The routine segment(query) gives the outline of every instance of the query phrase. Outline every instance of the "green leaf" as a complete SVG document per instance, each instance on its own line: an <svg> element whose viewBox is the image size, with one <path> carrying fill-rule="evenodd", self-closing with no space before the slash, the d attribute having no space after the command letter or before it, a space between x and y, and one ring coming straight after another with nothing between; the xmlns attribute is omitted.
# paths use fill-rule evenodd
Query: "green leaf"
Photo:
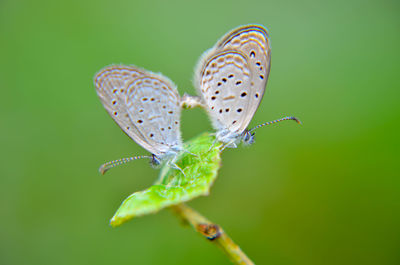
<svg viewBox="0 0 400 265"><path fill-rule="evenodd" d="M188 152L182 152L178 158L176 164L184 171L185 175L178 170L165 165L160 172L160 177L153 186L143 191L136 192L125 199L113 217L110 222L113 227L118 226L132 218L156 212L164 208L191 200L196 197L208 195L211 186L216 178L218 169L220 165L220 157L219 144L216 144L210 149L214 142L214 137L207 133L195 138L184 145L184 149Z"/></svg>

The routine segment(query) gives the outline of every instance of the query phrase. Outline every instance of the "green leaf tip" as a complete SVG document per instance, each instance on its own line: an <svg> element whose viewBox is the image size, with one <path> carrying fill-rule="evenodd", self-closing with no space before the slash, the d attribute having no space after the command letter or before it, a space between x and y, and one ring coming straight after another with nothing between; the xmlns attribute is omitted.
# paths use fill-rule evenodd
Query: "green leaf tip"
<svg viewBox="0 0 400 265"><path fill-rule="evenodd" d="M164 165L160 173L160 176L156 183L146 190L133 193L127 198L122 203L110 222L111 226L115 227L135 217L157 212L164 208L186 202L200 196L205 196L209 194L209 190L217 176L217 172L220 165L220 144L217 143L213 145L215 137L211 136L209 133L205 133L184 144L184 151L178 157L176 164L184 171L185 175L181 172L166 165Z"/></svg>

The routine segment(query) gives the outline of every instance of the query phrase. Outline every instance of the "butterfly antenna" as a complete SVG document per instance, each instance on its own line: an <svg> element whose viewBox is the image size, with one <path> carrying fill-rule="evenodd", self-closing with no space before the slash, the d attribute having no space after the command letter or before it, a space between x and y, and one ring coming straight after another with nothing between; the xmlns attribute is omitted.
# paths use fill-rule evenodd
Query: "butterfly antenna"
<svg viewBox="0 0 400 265"><path fill-rule="evenodd" d="M111 161L104 164L100 166L99 171L102 175L103 175L110 169L119 165L127 163L134 160L146 158L151 158L153 157L145 156L137 156L135 157L124 158L120 159Z"/></svg>
<svg viewBox="0 0 400 265"><path fill-rule="evenodd" d="M280 119L275 120L258 125L248 131L251 132L261 127L269 125L283 121L289 120L293 120L297 122L298 124L302 124L302 123L298 118L291 116L286 116L288 117L284 117Z"/></svg>

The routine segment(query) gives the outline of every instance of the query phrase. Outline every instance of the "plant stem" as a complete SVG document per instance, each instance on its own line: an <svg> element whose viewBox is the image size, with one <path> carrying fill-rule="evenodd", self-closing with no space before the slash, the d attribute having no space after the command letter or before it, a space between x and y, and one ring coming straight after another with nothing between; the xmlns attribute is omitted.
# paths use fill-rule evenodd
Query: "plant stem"
<svg viewBox="0 0 400 265"><path fill-rule="evenodd" d="M255 265L238 246L233 241L223 230L220 226L211 222L199 213L191 208L184 204L180 204L172 207L171 208L176 214L186 222L190 224L194 229L205 237L210 241L220 247L233 263L237 264L248 265Z"/></svg>

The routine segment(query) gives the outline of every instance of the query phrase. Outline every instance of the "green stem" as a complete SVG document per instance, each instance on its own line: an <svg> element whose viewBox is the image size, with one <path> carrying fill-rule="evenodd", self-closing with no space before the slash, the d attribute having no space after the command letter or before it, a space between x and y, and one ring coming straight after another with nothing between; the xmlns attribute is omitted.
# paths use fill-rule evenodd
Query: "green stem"
<svg viewBox="0 0 400 265"><path fill-rule="evenodd" d="M186 222L190 224L194 229L205 237L211 242L219 246L234 264L250 265L254 265L254 264L239 247L233 241L223 230L220 226L211 222L199 213L191 208L184 204L180 204L172 207L171 208L176 214Z"/></svg>

